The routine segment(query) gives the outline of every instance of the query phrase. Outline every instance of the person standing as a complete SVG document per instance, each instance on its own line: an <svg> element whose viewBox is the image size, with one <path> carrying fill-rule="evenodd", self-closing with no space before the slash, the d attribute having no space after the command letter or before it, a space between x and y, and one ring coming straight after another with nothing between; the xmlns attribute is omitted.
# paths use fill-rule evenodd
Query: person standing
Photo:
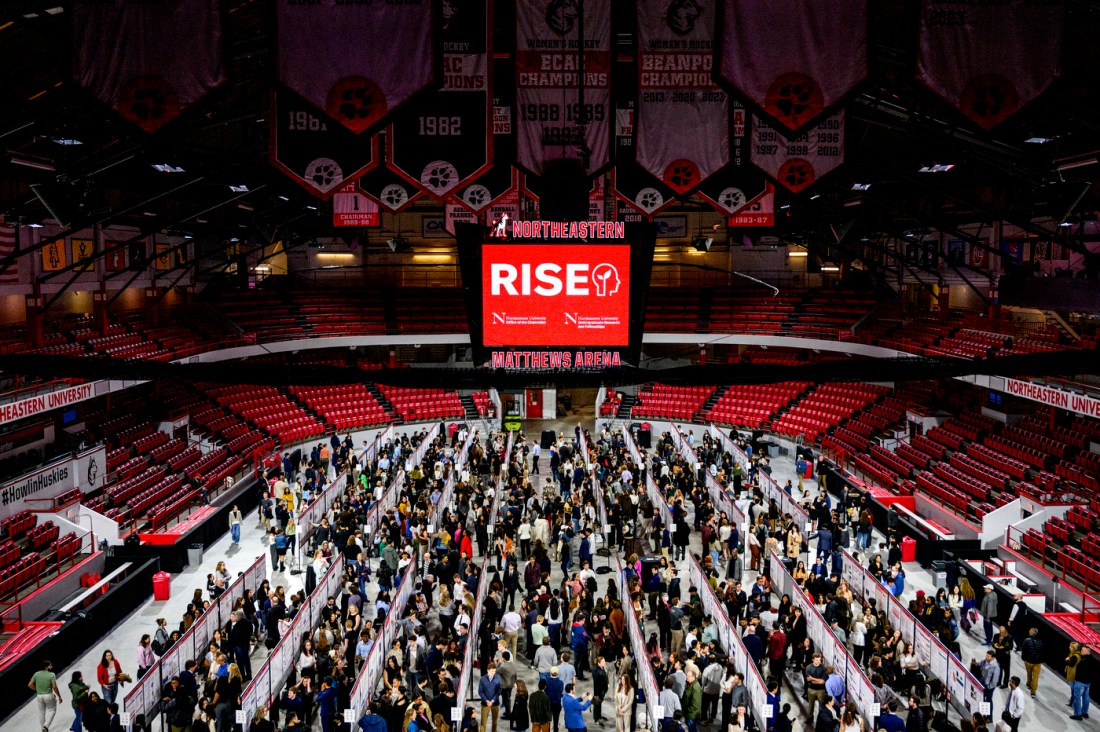
<svg viewBox="0 0 1100 732"><path fill-rule="evenodd" d="M149 669L155 664L156 660L151 647L151 636L148 634L143 634L139 642L137 653L137 670L139 679L145 676Z"/></svg>
<svg viewBox="0 0 1100 732"><path fill-rule="evenodd" d="M682 697L682 706L684 719L689 732L697 732L702 706L702 688L693 670L688 670L686 674L687 685Z"/></svg>
<svg viewBox="0 0 1100 732"><path fill-rule="evenodd" d="M533 732L549 732L551 717L551 709L550 700L546 692L547 683L545 679L539 678L537 690L531 694L528 703L528 709Z"/></svg>
<svg viewBox="0 0 1100 732"><path fill-rule="evenodd" d="M606 658L602 655L597 656L595 667L591 668L593 688L593 718L596 724L602 725L603 718L602 713L602 706L609 688L609 679L606 667Z"/></svg>
<svg viewBox="0 0 1100 732"><path fill-rule="evenodd" d="M1097 663L1089 646L1082 646L1080 650L1080 659L1076 665L1075 676L1071 687L1073 695L1073 714L1070 718L1074 720L1088 719L1088 713L1090 705L1090 687L1097 673Z"/></svg>
<svg viewBox="0 0 1100 732"><path fill-rule="evenodd" d="M43 663L43 668L32 675L31 679L28 683L28 687L36 694L36 703L38 708L40 724L43 732L48 732L56 713L57 706L62 700L61 694L58 688L52 662L48 660Z"/></svg>
<svg viewBox="0 0 1100 732"><path fill-rule="evenodd" d="M1006 708L1007 720L1013 732L1017 732L1023 715L1026 709L1026 699L1022 688L1020 688L1020 680L1018 676L1012 676L1009 683L1010 691L1008 696Z"/></svg>
<svg viewBox="0 0 1100 732"><path fill-rule="evenodd" d="M824 702L829 696L825 687L828 675L822 661L821 652L814 652L811 664L807 666L804 673L806 682L805 686L809 705L808 713L810 720L815 720L814 713L816 705L820 702Z"/></svg>
<svg viewBox="0 0 1100 732"><path fill-rule="evenodd" d="M984 595L979 610L983 620L985 639L983 646L992 646L993 636L993 628L998 609L998 600L991 584L986 584L984 590Z"/></svg>
<svg viewBox="0 0 1100 732"><path fill-rule="evenodd" d="M513 708L512 694L517 680L517 670L516 665L512 659L512 653L506 650L501 653L501 662L497 665L497 669L496 673L501 683L501 694L503 702L503 719L509 719Z"/></svg>
<svg viewBox="0 0 1100 732"><path fill-rule="evenodd" d="M997 688L1000 675L1000 668L995 658L995 654L993 650L987 650L985 659L980 663L980 679L983 685L983 692L984 700L990 704L990 709L992 714L992 709L994 692Z"/></svg>
<svg viewBox="0 0 1100 732"><path fill-rule="evenodd" d="M119 663L110 650L105 650L100 663L97 667L97 680L101 687L102 698L108 703L114 703L118 694L119 681L122 671Z"/></svg>
<svg viewBox="0 0 1100 732"><path fill-rule="evenodd" d="M585 693L579 700L574 694L576 685L570 684L566 687L562 702L562 707L564 711L566 730L570 732L585 732L587 728L582 713L592 705L592 693Z"/></svg>
<svg viewBox="0 0 1100 732"><path fill-rule="evenodd" d="M240 541L241 525L243 521L243 515L237 505L233 505L229 517L229 527L231 532L232 546L238 546Z"/></svg>
<svg viewBox="0 0 1100 732"><path fill-rule="evenodd" d="M1042 666L1042 655L1043 643L1038 637L1038 629L1033 627L1028 632L1028 636L1021 645L1021 655L1026 670L1027 686L1033 699L1036 695L1040 673Z"/></svg>
<svg viewBox="0 0 1100 732"><path fill-rule="evenodd" d="M89 693L89 688L83 679L82 672L78 671L73 671L68 687L71 697L71 702L74 712L74 720L70 728L71 732L82 732L82 713L83 705Z"/></svg>
<svg viewBox="0 0 1100 732"><path fill-rule="evenodd" d="M492 722L492 732L497 732L498 719L500 710L502 687L500 679L496 677L496 666L490 662L487 667L486 674L479 679L478 691L481 705L480 720L480 732L486 732L487 718L491 716Z"/></svg>
<svg viewBox="0 0 1100 732"><path fill-rule="evenodd" d="M636 703L636 695L628 674L621 674L615 693L615 732L629 732L632 712Z"/></svg>
<svg viewBox="0 0 1100 732"><path fill-rule="evenodd" d="M564 692L564 685L562 681L559 677L559 670L556 666L551 669L549 678L546 683L546 691L549 701L553 724L553 732L559 732L559 722Z"/></svg>

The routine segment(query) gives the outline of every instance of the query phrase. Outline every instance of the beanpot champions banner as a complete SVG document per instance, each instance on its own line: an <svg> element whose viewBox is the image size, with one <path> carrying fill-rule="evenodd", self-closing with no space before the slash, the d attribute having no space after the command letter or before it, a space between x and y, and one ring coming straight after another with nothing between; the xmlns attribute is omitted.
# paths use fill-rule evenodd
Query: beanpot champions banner
<svg viewBox="0 0 1100 732"><path fill-rule="evenodd" d="M982 128L992 129L1042 93L1059 74L1064 24L1064 4L1051 0L1005 0L999 3L945 2L941 0L922 0L921 7L917 75L919 80Z"/></svg>
<svg viewBox="0 0 1100 732"><path fill-rule="evenodd" d="M784 187L794 192L803 190L840 165L844 158L844 111L825 119L800 136L789 140L757 116L752 118L751 149L751 162Z"/></svg>
<svg viewBox="0 0 1100 732"><path fill-rule="evenodd" d="M492 134L489 128L491 118L489 31L492 4L487 0L474 0L464 3L444 2L444 17L441 37L443 56L443 86L439 91L425 95L399 112L388 131L388 164L394 170L437 200L471 181L486 170L492 161Z"/></svg>
<svg viewBox="0 0 1100 732"><path fill-rule="evenodd" d="M722 82L739 91L751 103L764 113L783 135L801 131L835 106L867 76L867 0L836 0L829 2L814 0L772 0L766 3L724 0L719 25L719 75Z"/></svg>
<svg viewBox="0 0 1100 732"><path fill-rule="evenodd" d="M271 131L271 163L310 193L326 200L343 186L354 181L379 163L377 137L358 136L333 121L295 93L277 87L272 96Z"/></svg>
<svg viewBox="0 0 1100 732"><path fill-rule="evenodd" d="M283 84L354 133L361 133L379 124L400 105L436 81L433 35L433 3L429 0L402 0L398 2L349 3L341 0L277 0L278 77Z"/></svg>
<svg viewBox="0 0 1100 732"><path fill-rule="evenodd" d="M636 135L636 161L645 169L679 194L688 193L727 162L730 154L728 96L712 79L714 22L716 9L712 0L639 0L637 9L639 44L639 100Z"/></svg>
<svg viewBox="0 0 1100 732"><path fill-rule="evenodd" d="M609 163L610 127L611 0L585 0L583 9L585 46L583 62L585 97L583 110L578 97L580 63L578 28L581 0L520 0L517 5L516 80L518 112L517 163L532 174L541 175L547 160L566 158L588 158L588 171L598 171Z"/></svg>
<svg viewBox="0 0 1100 732"><path fill-rule="evenodd" d="M129 121L148 132L157 130L225 81L221 14L219 0L170 0L154 3L143 0L78 0L73 7L74 53L74 77L77 83ZM116 39L118 44L104 39Z"/></svg>

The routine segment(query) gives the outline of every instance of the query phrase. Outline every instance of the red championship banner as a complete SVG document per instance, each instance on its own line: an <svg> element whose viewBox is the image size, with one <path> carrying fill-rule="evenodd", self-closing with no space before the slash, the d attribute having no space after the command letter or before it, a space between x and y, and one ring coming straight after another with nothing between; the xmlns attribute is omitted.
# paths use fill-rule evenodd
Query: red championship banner
<svg viewBox="0 0 1100 732"><path fill-rule="evenodd" d="M695 0L638 0L637 7L639 59L638 64L639 105L637 111L636 158L638 164L679 194L687 194L728 162L730 150L728 96L712 79L714 22L716 10L713 3L700 3Z"/></svg>
<svg viewBox="0 0 1100 732"><path fill-rule="evenodd" d="M349 2L276 0L276 9L279 81L354 133L361 133L381 123L403 103L438 80L434 56L433 27L433 2L429 0L402 0L398 2Z"/></svg>
<svg viewBox="0 0 1100 732"><path fill-rule="evenodd" d="M127 267L127 246L123 243L115 241L106 241L104 259L106 271L124 271Z"/></svg>
<svg viewBox="0 0 1100 732"><path fill-rule="evenodd" d="M753 116L751 139L751 162L781 185L794 192L803 190L840 165L844 158L844 111L825 119L798 137L788 140L775 129L759 118Z"/></svg>
<svg viewBox="0 0 1100 732"><path fill-rule="evenodd" d="M377 166L380 160L377 136L358 136L333 121L295 93L277 87L272 95L270 158L273 165L313 195L326 200L345 184L352 183L369 170Z"/></svg>
<svg viewBox="0 0 1100 732"><path fill-rule="evenodd" d="M719 25L719 78L764 113L785 136L803 130L840 102L867 74L867 0L772 0L766 3L724 0Z"/></svg>
<svg viewBox="0 0 1100 732"><path fill-rule="evenodd" d="M424 95L397 113L387 133L389 167L437 200L483 174L492 163L492 135L488 128L493 114L490 89L490 33L491 5L488 0L475 0L467 3L445 3L441 38L443 55L443 87L438 91Z"/></svg>
<svg viewBox="0 0 1100 732"><path fill-rule="evenodd" d="M1064 24L1064 3L1053 0L1006 0L997 3L947 2L940 0L922 0L921 5L917 75L919 80L983 129L992 129L1042 93L1059 74Z"/></svg>
<svg viewBox="0 0 1100 732"><path fill-rule="evenodd" d="M578 96L582 60L578 49L580 8L578 0L521 0L517 3L516 78L518 115L517 162L523 168L536 175L542 174L546 161L566 158L587 159L587 171L595 171L606 167L610 160L610 132L611 0L586 0L584 4L584 43L583 66L585 94L583 109Z"/></svg>
<svg viewBox="0 0 1100 732"><path fill-rule="evenodd" d="M220 0L177 0L153 3L140 0L78 0L73 4L74 60L74 77L77 83L125 118L148 132L157 130L199 100L225 80Z"/></svg>

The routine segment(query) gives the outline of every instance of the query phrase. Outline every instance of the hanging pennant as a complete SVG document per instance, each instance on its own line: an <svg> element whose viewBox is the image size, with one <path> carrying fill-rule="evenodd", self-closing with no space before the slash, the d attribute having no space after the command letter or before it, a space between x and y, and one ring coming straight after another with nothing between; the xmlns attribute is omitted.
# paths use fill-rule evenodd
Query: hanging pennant
<svg viewBox="0 0 1100 732"><path fill-rule="evenodd" d="M77 0L73 6L74 57L74 80L129 121L148 132L154 132L225 81L221 13L219 0L177 0L153 3L139 0Z"/></svg>
<svg viewBox="0 0 1100 732"><path fill-rule="evenodd" d="M832 109L867 76L867 0L774 0L765 3L724 0L719 25L719 80L738 92L766 116L785 135L802 131Z"/></svg>
<svg viewBox="0 0 1100 732"><path fill-rule="evenodd" d="M637 112L636 161L645 169L679 194L687 194L729 161L729 96L712 81L715 9L713 3L690 0L638 0L637 11L639 56L638 63L639 102Z"/></svg>
<svg viewBox="0 0 1100 732"><path fill-rule="evenodd" d="M731 159L729 164L702 182L696 193L720 212L729 217L751 204L757 204L771 185L760 171L749 164L749 154L750 138L747 111L742 103L734 101L730 105L732 110Z"/></svg>
<svg viewBox="0 0 1100 732"><path fill-rule="evenodd" d="M477 214L484 213L504 199L509 198L520 189L519 172L510 166L505 164L497 164L487 174L481 177L474 183L459 191L453 198L454 202Z"/></svg>
<svg viewBox="0 0 1100 732"><path fill-rule="evenodd" d="M676 199L676 193L661 181L655 178L632 161L622 161L617 164L612 173L612 185L615 198L641 214L646 218L650 218L671 205Z"/></svg>
<svg viewBox="0 0 1100 732"><path fill-rule="evenodd" d="M423 192L385 166L380 166L360 178L356 183L358 190L378 203L384 213L397 213L403 211L424 194Z"/></svg>
<svg viewBox="0 0 1100 732"><path fill-rule="evenodd" d="M86 238L74 238L70 240L72 253L73 270L84 272L92 271L94 267L96 248L94 239Z"/></svg>
<svg viewBox="0 0 1100 732"><path fill-rule="evenodd" d="M998 3L944 2L940 0L922 0L921 7L917 75L919 80L982 128L992 129L1042 93L1059 76L1064 22L1064 3L1054 1L1006 0Z"/></svg>
<svg viewBox="0 0 1100 732"><path fill-rule="evenodd" d="M429 0L402 0L398 2L303 2L299 0L277 0L278 78L282 83L356 135L381 124L403 103L438 80L433 43L433 2Z"/></svg>
<svg viewBox="0 0 1100 732"><path fill-rule="evenodd" d="M397 113L387 133L388 146L387 159L390 167L436 200L441 200L451 191L468 183L487 170L492 161L492 136L488 130L491 114L489 27L491 4L486 0L445 4L443 28L441 34L443 57L443 86L439 91L424 95Z"/></svg>
<svg viewBox="0 0 1100 732"><path fill-rule="evenodd" d="M64 239L57 239L44 246L41 251L43 271L56 271L64 269L67 264L66 248Z"/></svg>
<svg viewBox="0 0 1100 732"><path fill-rule="evenodd" d="M353 182L379 163L377 136L365 137L356 135L318 111L310 104L293 92L276 87L272 97L270 157L273 165L313 195L326 200L345 184Z"/></svg>
<svg viewBox="0 0 1100 732"><path fill-rule="evenodd" d="M844 112L842 111L824 120L798 137L789 140L761 119L754 116L751 123L752 129L751 162L785 188L794 192L803 190L840 165L844 158Z"/></svg>
<svg viewBox="0 0 1100 732"><path fill-rule="evenodd" d="M583 8L584 29L583 81L580 77L582 66L579 52L579 0L520 0L517 5L516 89L519 114L517 161L521 167L535 175L542 174L547 160L568 159L579 160L589 174L609 165L610 126L611 0L585 0ZM582 80L584 84L584 105L582 110L578 90Z"/></svg>

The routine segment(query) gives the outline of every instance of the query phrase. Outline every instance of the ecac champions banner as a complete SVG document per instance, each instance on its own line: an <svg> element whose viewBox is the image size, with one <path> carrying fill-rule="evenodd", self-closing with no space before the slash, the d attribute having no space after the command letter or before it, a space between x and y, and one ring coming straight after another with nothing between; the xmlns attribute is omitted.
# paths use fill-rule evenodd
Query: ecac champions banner
<svg viewBox="0 0 1100 732"><path fill-rule="evenodd" d="M402 103L432 84L435 79L433 33L433 3L429 0L402 0L398 2L347 3L342 0L277 0L278 78L284 85L355 133L361 133L378 124Z"/></svg>
<svg viewBox="0 0 1100 732"><path fill-rule="evenodd" d="M629 345L630 267L630 245L559 244L504 244L486 244L482 246L483 342L486 347L509 346L553 347L580 346L624 347Z"/></svg>
<svg viewBox="0 0 1100 732"><path fill-rule="evenodd" d="M601 169L609 163L610 128L611 0L583 0L584 48L583 67L585 94L583 110L577 96L581 70L578 28L580 13L580 0L521 0L517 3L516 78L518 116L517 161L521 168L540 176L548 160L566 158L580 159L588 152L588 172Z"/></svg>
<svg viewBox="0 0 1100 732"><path fill-rule="evenodd" d="M712 79L715 8L713 0L638 0L639 88L636 135L636 160L643 168L681 195L688 192L727 163L730 153L728 96Z"/></svg>

